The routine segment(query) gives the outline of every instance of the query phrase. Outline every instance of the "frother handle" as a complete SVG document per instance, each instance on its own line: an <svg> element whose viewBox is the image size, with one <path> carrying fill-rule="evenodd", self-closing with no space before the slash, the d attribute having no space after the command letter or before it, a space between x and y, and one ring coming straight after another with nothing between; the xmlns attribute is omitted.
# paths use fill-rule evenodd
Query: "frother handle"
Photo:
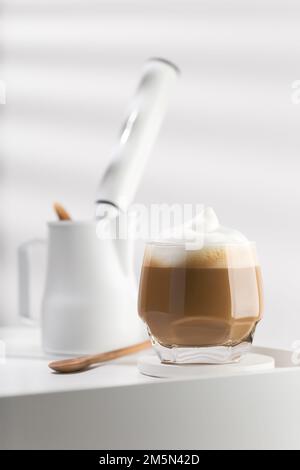
<svg viewBox="0 0 300 470"><path fill-rule="evenodd" d="M46 240L39 239L35 239L22 244L18 249L18 264L19 286L19 314L22 319L33 325L39 322L39 318L41 307L41 301L44 284L44 280L46 256L46 248L47 244ZM40 286L36 285L32 285L33 277L35 281L39 280ZM40 252L36 252L38 248L42 248L44 256L42 257ZM37 255L34 261L34 253ZM33 275L34 270L36 275L34 277ZM35 294L35 299L33 296L33 291ZM37 259L38 263L34 263Z"/></svg>
<svg viewBox="0 0 300 470"><path fill-rule="evenodd" d="M120 138L114 153L112 162L105 173L100 185L97 197L97 203L108 202L123 210L127 209L134 197L149 155L156 139L166 112L170 96L180 71L174 64L162 59L152 59L146 62L137 91L132 101L124 124L122 128Z"/></svg>

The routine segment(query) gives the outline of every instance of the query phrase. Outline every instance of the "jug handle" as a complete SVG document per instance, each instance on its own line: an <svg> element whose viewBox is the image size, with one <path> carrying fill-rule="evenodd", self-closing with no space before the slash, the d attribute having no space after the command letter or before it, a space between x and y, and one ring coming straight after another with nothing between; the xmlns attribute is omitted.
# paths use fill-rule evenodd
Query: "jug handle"
<svg viewBox="0 0 300 470"><path fill-rule="evenodd" d="M33 325L39 322L37 316L34 316L34 312L31 292L32 276L30 272L31 267L33 267L33 262L30 258L31 253L30 252L38 247L45 246L47 245L47 241L43 239L33 239L19 246L18 251L18 282L19 316L28 323Z"/></svg>

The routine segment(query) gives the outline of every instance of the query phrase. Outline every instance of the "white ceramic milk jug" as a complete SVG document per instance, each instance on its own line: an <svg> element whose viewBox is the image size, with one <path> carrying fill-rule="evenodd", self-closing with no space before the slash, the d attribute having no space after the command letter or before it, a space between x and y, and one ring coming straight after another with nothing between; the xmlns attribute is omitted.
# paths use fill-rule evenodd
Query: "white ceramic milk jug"
<svg viewBox="0 0 300 470"><path fill-rule="evenodd" d="M60 354L84 354L105 351L128 345L134 342L139 342L145 335L136 312L136 283L131 263L125 262L127 256L122 257L121 249L116 249L115 244L123 243L118 240L100 240L96 234L96 222L77 222L68 221L49 223L48 252L48 258L46 279L42 305L42 316L41 320L43 345L46 352ZM27 250L32 246L28 244L20 249L20 255L21 267L26 263ZM25 301L23 305L23 316L29 316ZM28 280L21 277L21 283L24 290ZM124 241L124 251L129 248Z"/></svg>
<svg viewBox="0 0 300 470"><path fill-rule="evenodd" d="M45 351L52 354L90 354L123 347L144 340L146 333L137 313L137 284L133 272L133 253L131 240L105 239L97 237L97 224L105 219L108 224L128 208L133 198L147 159L158 133L178 71L174 65L162 59L152 59L146 63L140 84L132 102L111 164L103 178L97 194L97 210L98 220L87 222L63 221L48 223L48 251L45 286L43 295L41 320L43 344ZM32 241L21 246L19 250L19 277L20 315L30 319L30 253L35 245L40 245L42 241Z"/></svg>

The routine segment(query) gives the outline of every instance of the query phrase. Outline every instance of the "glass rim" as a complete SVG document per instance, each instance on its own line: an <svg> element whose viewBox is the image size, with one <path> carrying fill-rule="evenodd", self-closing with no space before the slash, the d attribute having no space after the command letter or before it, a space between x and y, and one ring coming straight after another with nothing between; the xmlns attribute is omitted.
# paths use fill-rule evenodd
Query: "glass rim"
<svg viewBox="0 0 300 470"><path fill-rule="evenodd" d="M197 250L197 242L193 242L178 240L171 241L165 240L167 241L161 240L146 240L145 244L150 246L173 247L185 247L190 245L192 250L193 245ZM213 243L214 242L202 244L200 249L206 248L210 248L245 247L256 247L256 242L251 240L243 243L238 242L222 243L219 242Z"/></svg>

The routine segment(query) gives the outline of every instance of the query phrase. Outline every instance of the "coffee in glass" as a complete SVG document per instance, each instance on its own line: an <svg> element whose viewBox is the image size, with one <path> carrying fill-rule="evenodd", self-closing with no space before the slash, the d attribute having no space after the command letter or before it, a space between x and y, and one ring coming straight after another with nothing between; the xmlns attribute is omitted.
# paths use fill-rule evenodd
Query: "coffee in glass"
<svg viewBox="0 0 300 470"><path fill-rule="evenodd" d="M249 350L256 327L262 316L263 304L261 270L257 260L255 244L245 241L241 243L207 244L198 249L189 249L185 243L176 243L170 242L150 242L146 246L140 282L139 301L139 315L146 324L155 349L163 362L182 363L225 363L237 360Z"/></svg>

